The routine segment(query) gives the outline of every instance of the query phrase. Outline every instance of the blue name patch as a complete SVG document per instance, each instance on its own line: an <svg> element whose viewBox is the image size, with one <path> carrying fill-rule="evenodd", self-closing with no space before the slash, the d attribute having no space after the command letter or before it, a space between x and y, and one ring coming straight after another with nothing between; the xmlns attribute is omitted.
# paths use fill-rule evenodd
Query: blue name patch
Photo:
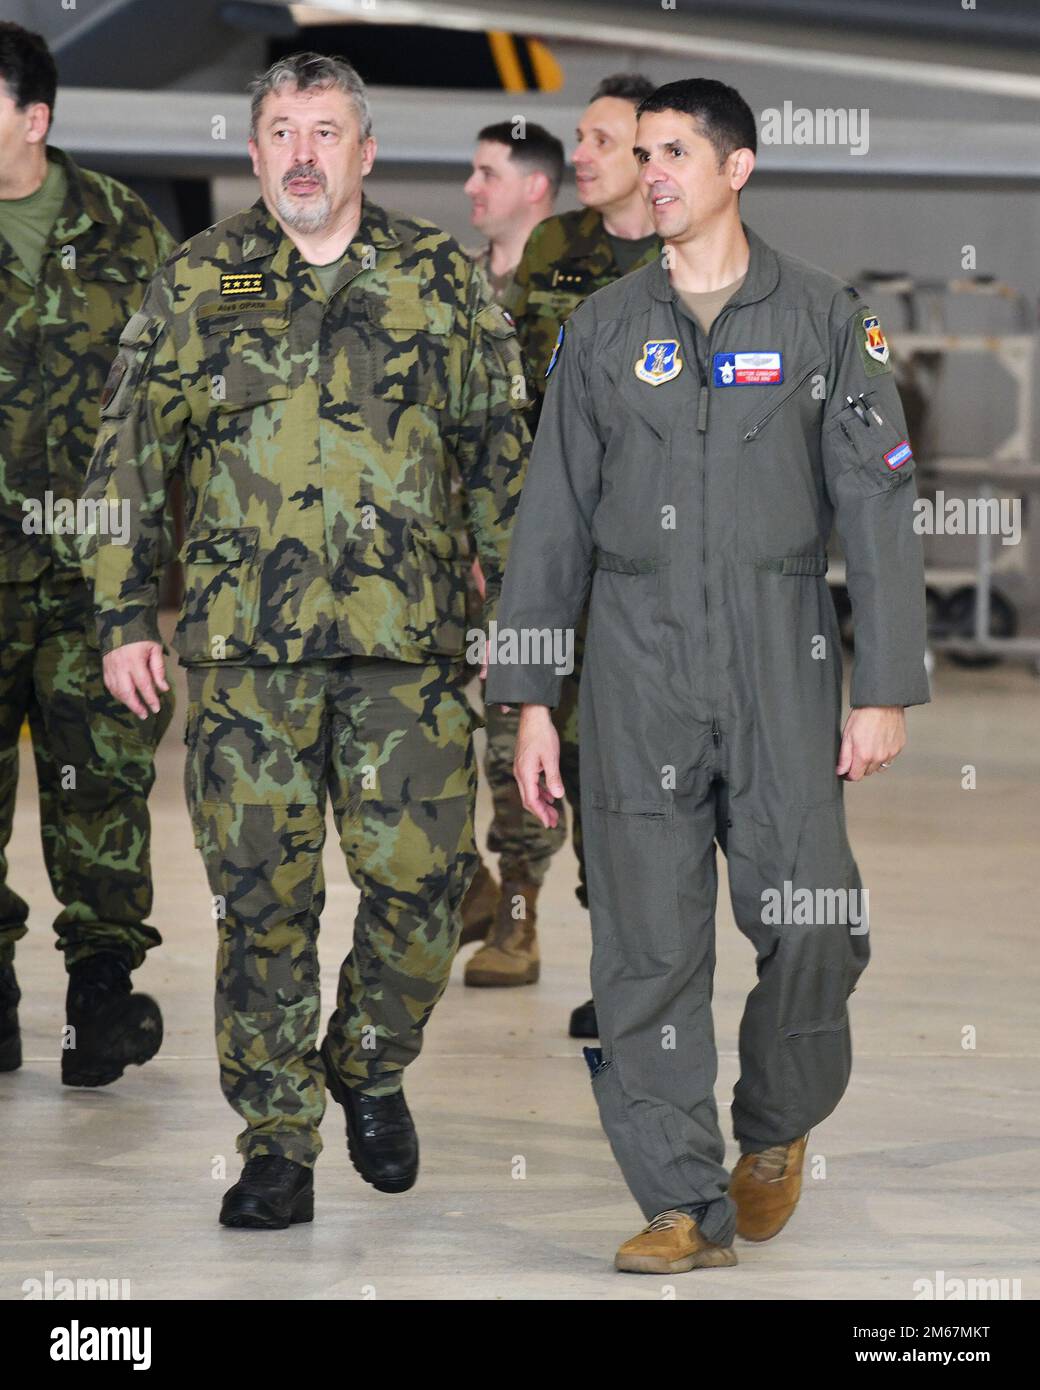
<svg viewBox="0 0 1040 1390"><path fill-rule="evenodd" d="M782 353L778 351L747 351L734 353L716 353L713 358L713 373L714 383L716 387L779 384L783 381Z"/></svg>

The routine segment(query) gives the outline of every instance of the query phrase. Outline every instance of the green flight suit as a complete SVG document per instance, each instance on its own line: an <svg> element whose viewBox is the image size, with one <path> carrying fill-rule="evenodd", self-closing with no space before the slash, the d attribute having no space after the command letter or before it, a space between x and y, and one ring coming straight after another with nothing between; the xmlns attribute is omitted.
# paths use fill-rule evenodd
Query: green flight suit
<svg viewBox="0 0 1040 1390"><path fill-rule="evenodd" d="M82 169L62 151L50 147L48 157L65 175L65 197L46 239L42 261L35 277L0 233L0 671L0 964L13 958L14 944L25 932L29 906L7 883L6 855L16 800L19 730L28 717L38 778L44 857L53 892L64 907L53 925L68 966L102 949L122 952L135 967L161 938L146 920L152 905L147 798L154 779L153 752L172 715L172 690L163 697L160 714L140 722L104 688L88 589L81 575L76 540L85 518L75 513L98 427L98 399L125 324L139 307L149 279L174 244L136 194L107 176Z"/></svg>
<svg viewBox="0 0 1040 1390"><path fill-rule="evenodd" d="M341 1077L376 1096L395 1092L449 975L460 928L458 908L475 867L473 729L480 724L461 692L466 676L465 554L452 524L451 473L461 476L487 586L487 614L496 604L529 443L525 386L513 328L456 242L430 223L386 211L365 199L360 224L327 297L262 201L190 240L159 274L126 332L109 382L86 496L131 501L132 541L119 547L100 535L88 549L103 651L156 636L153 572L162 502L175 470L184 473L186 494L185 597L172 645L188 668L186 794L218 921L217 1037L224 1094L246 1123L238 1147L245 1156L277 1154L310 1166L317 1158L325 1089L317 1045L319 1007L316 938L324 895L321 862L327 797L361 901L328 1034Z"/></svg>
<svg viewBox="0 0 1040 1390"><path fill-rule="evenodd" d="M869 958L866 906L847 835L837 762L842 726L841 641L825 576L831 527L840 535L855 625L852 706L909 706L927 701L923 556L914 525L914 465L882 328L855 290L796 259L776 253L751 232L748 276L705 334L680 305L663 264L649 266L594 296L573 315L552 373L514 537L498 622L507 630L567 628L577 623L588 598L588 633L581 696L582 793L593 940L592 980L602 1048L586 1050L601 1119L629 1187L648 1218L671 1208L697 1213L706 1239L731 1243L735 1217L713 1089L717 1071L711 1011L717 842L726 853L734 916L756 951L758 979L744 1012L731 1121L742 1152L754 1154L804 1135L836 1107L850 1078L851 1046L847 1000ZM562 683L550 665L490 665L488 699L556 705Z"/></svg>

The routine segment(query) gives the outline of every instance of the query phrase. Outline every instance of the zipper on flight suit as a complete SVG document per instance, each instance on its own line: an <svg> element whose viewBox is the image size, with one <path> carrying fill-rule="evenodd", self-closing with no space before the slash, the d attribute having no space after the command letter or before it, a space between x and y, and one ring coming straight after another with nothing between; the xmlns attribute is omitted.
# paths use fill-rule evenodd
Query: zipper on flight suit
<svg viewBox="0 0 1040 1390"><path fill-rule="evenodd" d="M710 659L711 644L710 633L710 614L707 575L708 571L707 560L708 511L707 506L707 456L706 437L708 425L709 387L707 377L708 365L713 359L711 350L716 329L721 319L735 306L724 305L713 322L705 340L704 362L697 361L700 374L700 388L698 400L697 429L705 437L702 473L702 559L703 585L706 625L705 634L708 657L707 668L711 672ZM711 736L716 756L722 739L717 717L717 711L713 708L711 712ZM694 322L692 326L696 346L699 325Z"/></svg>
<svg viewBox="0 0 1040 1390"><path fill-rule="evenodd" d="M769 410L744 436L745 442L752 440L769 420L795 393L813 374L822 364L821 362L813 365L800 377L798 381L779 397L773 404Z"/></svg>

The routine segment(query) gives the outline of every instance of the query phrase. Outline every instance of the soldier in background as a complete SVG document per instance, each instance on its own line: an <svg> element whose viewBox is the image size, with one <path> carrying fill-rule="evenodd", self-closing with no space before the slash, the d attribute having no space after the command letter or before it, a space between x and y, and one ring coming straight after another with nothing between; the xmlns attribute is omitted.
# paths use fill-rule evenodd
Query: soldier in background
<svg viewBox="0 0 1040 1390"><path fill-rule="evenodd" d="M623 74L605 78L596 89L577 129L577 144L573 154L577 193L584 208L549 218L534 230L524 251L507 305L516 323L534 405L534 431L544 395L546 374L563 325L572 312L592 293L653 260L661 249L640 191L638 167L633 153L637 105L656 89L644 76ZM560 770L572 817L572 837L579 868L578 902L589 908L581 828L578 739L578 692L586 627L583 618L575 632L574 671L564 679L559 703L552 714L560 740ZM520 920L500 949L522 960L537 952L534 929ZM572 1011L569 1030L571 1037L595 1037L599 1033L592 999Z"/></svg>
<svg viewBox="0 0 1040 1390"><path fill-rule="evenodd" d="M162 1040L162 1017L155 1000L132 993L130 974L161 937L146 921L152 905L147 798L154 779L154 751L172 716L173 693L164 686L149 718L139 721L105 690L88 588L80 572L75 533L84 518L75 511L98 426L98 399L124 326L141 302L147 281L174 244L135 193L109 177L82 169L64 152L46 144L58 85L55 64L42 37L10 22L0 27L0 508L0 1070L13 1071L22 1063L14 944L26 933L28 905L7 883L6 856L16 802L19 730L28 717L38 780L43 851L52 891L64 907L54 924L69 976L61 1068L67 1086L104 1086L154 1055ZM123 518L115 514L99 519L117 533Z"/></svg>
<svg viewBox="0 0 1040 1390"><path fill-rule="evenodd" d="M102 535L86 561L94 576L98 628L109 688L144 717L164 676L152 577L162 499L179 468L186 478L185 598L173 645L188 669L186 794L218 917L217 1037L223 1093L246 1124L237 1144L246 1164L221 1206L223 1225L272 1229L310 1219L326 1084L346 1112L349 1155L362 1177L384 1193L407 1190L418 1175L418 1141L402 1088L402 1071L419 1054L425 1025L448 980L460 929L459 907L475 868L473 713L465 697L465 567L452 521L451 472L459 470L493 612L528 449L523 374L513 329L478 271L449 236L428 222L383 210L362 194L376 151L364 84L344 60L301 53L280 61L253 84L250 151L262 194L255 204L188 241L154 279L110 375L87 496L132 503L131 545L119 547ZM324 897L322 862L327 795L361 905L320 1054L317 934Z"/></svg>
<svg viewBox="0 0 1040 1390"><path fill-rule="evenodd" d="M482 859L463 904L463 927L460 945L489 938L466 966L463 979L470 986L512 986L536 982L539 971L537 948L529 952L510 951L497 944L514 936L519 912L533 941L537 898L552 856L567 838L563 821L550 830L523 808L513 771L518 712L497 706L485 708L486 732L485 771L492 797L493 813L487 848L500 856L501 887ZM485 272L497 302L504 303L512 290L514 273L532 229L550 215L562 180L564 157L563 144L537 123L500 122L479 131L472 172L463 189L472 203L471 223L488 238L485 246L471 255ZM469 582L470 625L479 627L485 587L478 559L473 560Z"/></svg>

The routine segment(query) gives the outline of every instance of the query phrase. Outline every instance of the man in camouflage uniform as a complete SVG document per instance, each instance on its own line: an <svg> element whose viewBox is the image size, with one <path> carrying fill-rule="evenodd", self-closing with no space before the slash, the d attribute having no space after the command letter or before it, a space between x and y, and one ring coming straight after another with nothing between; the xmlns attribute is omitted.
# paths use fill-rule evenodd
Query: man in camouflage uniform
<svg viewBox="0 0 1040 1390"><path fill-rule="evenodd" d="M216 1024L223 1093L246 1123L237 1146L247 1162L221 1207L224 1225L274 1228L310 1219L326 1084L346 1111L349 1154L361 1175L383 1192L405 1191L418 1174L418 1144L402 1088L402 1069L419 1054L425 1024L448 979L460 928L459 907L475 867L473 728L480 723L465 699L465 558L451 529L450 480L456 467L465 487L491 607L497 599L530 438L521 411L525 385L513 328L456 242L430 223L382 210L362 195L376 153L364 85L346 62L304 53L280 62L254 84L251 153L262 195L255 205L188 241L153 280L140 313L128 325L107 391L87 495L131 501L132 545L118 548L101 537L92 558L98 625L109 685L138 712L152 704L163 657L156 636L153 573L162 501L175 470L186 476L185 598L173 645L188 669L186 789L196 841L207 869L219 931ZM324 1044L317 1050L320 1002L316 938L324 896L322 862L327 794L361 903Z"/></svg>
<svg viewBox="0 0 1040 1390"><path fill-rule="evenodd" d="M172 692L164 691L156 712L140 722L105 690L88 591L80 572L75 539L76 509L98 425L97 399L116 350L118 334L140 303L148 279L173 246L168 234L130 190L108 177L81 169L66 154L45 144L55 100L56 68L43 40L16 25L0 24L0 421L0 1070L14 1070L21 1061L14 943L26 933L28 905L7 883L6 856L15 807L21 725L28 718L38 778L43 849L52 890L64 907L54 925L70 978L61 1077L69 1085L103 1085L118 1078L128 1063L143 1063L157 1051L162 1038L162 1017L154 1000L131 992L130 975L161 937L146 921L152 905L147 797L154 779L153 752L172 715Z"/></svg>
<svg viewBox="0 0 1040 1390"><path fill-rule="evenodd" d="M491 936L491 941L467 962L463 980L470 986L511 986L536 982L540 965L534 938L537 898L551 859L566 839L565 823L549 829L523 808L513 771L518 712L493 705L485 708L486 734L485 772L492 797L493 816L488 835L488 849L499 856L501 887L482 859L463 903L461 946ZM463 189L472 204L471 223L489 239L472 257L485 272L497 302L504 303L512 291L514 273L532 229L550 215L563 175L563 146L540 125L503 122L484 127L479 133L472 172ZM478 559L470 569L469 596L471 626L480 626L484 584ZM530 934L533 949L525 952L501 952L494 942L515 932L518 919Z"/></svg>
<svg viewBox="0 0 1040 1390"><path fill-rule="evenodd" d="M636 106L654 91L654 83L639 75L615 75L601 81L579 123L573 159L577 191L584 208L549 218L534 230L524 251L507 304L514 318L527 371L536 424L544 395L546 374L563 324L585 298L629 272L650 263L661 251L639 187L638 167L632 151L636 129ZM572 836L579 867L578 901L587 909L588 900L581 828L578 746L578 692L584 644L585 619L575 629L574 671L564 678L560 700L552 715L560 738L560 770L572 817ZM519 921L509 936L495 943L498 953L520 961L537 949L534 932ZM596 1037L598 1031L592 999L573 1010L569 1030L572 1037Z"/></svg>

